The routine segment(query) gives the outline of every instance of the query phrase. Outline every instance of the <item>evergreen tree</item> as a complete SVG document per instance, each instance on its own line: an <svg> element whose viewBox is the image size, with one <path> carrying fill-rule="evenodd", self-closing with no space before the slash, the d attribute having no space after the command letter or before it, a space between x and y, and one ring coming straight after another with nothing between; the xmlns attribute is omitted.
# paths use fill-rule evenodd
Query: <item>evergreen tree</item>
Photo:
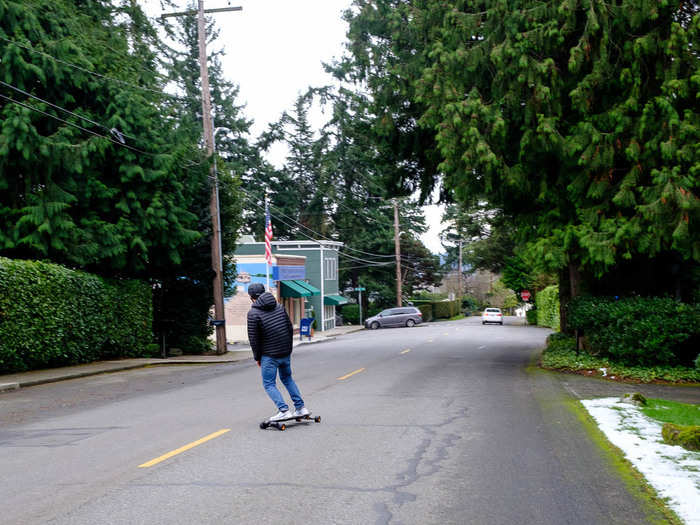
<svg viewBox="0 0 700 525"><path fill-rule="evenodd" d="M560 274L563 305L585 286L594 292L604 289L625 292L693 294L692 270L700 255L697 233L698 207L697 191L699 114L697 110L699 57L697 51L700 22L697 3L625 0L613 6L602 2L556 2L524 1L512 3L423 0L358 0L350 14L353 61L347 65L348 73L366 77L369 66L376 67L369 89L372 97L393 89L399 100L390 107L421 107L417 123L434 136L442 161L439 166L447 188L466 209L484 199L515 227L515 241L524 257ZM407 90L395 89L398 73ZM651 272L659 275L656 281L640 277ZM381 20L392 24L389 32Z"/></svg>
<svg viewBox="0 0 700 525"><path fill-rule="evenodd" d="M183 250L199 237L195 217L189 210L192 199L191 186L200 183L204 172L183 169L184 160L197 157L185 144L172 143L171 123L161 117L160 109L166 96L160 90L165 81L152 69L155 63L154 36L138 6L96 0L77 7L73 2L36 0L30 3L1 0L0 5L1 78L0 93L0 251L10 257L43 258L109 275L148 276L151 267L180 261Z"/></svg>

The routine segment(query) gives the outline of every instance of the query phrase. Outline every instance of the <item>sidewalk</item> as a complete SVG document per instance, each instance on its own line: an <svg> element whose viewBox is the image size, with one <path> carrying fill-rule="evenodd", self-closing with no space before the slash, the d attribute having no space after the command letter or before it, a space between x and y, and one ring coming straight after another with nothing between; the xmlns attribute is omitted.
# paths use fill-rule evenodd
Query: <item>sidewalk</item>
<svg viewBox="0 0 700 525"><path fill-rule="evenodd" d="M230 363L252 359L253 355L249 345L245 344L228 344L228 353L221 355L186 355L164 358L135 358L107 361L100 361L86 364L12 374L0 375L0 392L25 387L100 374L159 365L181 365ZM362 330L361 326L354 325L338 327L322 334L317 332L311 339L305 338L301 342L297 334L294 339L294 347L301 345L319 343L332 340L339 336Z"/></svg>

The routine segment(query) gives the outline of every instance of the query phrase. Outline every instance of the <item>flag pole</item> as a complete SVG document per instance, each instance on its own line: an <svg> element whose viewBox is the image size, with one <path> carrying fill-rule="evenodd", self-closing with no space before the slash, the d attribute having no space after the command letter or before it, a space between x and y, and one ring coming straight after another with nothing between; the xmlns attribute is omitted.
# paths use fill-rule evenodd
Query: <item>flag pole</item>
<svg viewBox="0 0 700 525"><path fill-rule="evenodd" d="M271 220L269 212L269 199L267 191L265 197L265 215L266 219L265 229L265 233L266 251L270 250L269 251L269 256L266 257L266 288L269 293L270 291L270 282L269 273L271 261L271 248L270 237L268 237L268 231L271 230Z"/></svg>

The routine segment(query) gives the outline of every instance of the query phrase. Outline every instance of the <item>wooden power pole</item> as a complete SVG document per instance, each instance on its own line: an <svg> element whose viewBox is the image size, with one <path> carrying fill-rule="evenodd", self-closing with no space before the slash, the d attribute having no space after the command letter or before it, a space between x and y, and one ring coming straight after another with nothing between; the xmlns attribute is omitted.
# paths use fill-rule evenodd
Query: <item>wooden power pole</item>
<svg viewBox="0 0 700 525"><path fill-rule="evenodd" d="M211 187L210 210L212 221L211 261L214 274L213 285L216 339L216 354L224 354L227 350L224 303L221 233L218 192L218 178L215 165L211 162ZM162 15L162 18L181 16L191 16L196 14L198 18L198 37L200 74L202 97L203 133L207 156L210 160L214 153L214 132L211 105L206 48L206 26L204 14L209 13L229 11L240 11L243 7L234 7L208 10L204 10L204 0L198 0L198 11L193 10Z"/></svg>
<svg viewBox="0 0 700 525"><path fill-rule="evenodd" d="M396 265L396 298L397 306L402 307L402 286L401 263L399 221L398 200L393 198L394 212L395 247Z"/></svg>

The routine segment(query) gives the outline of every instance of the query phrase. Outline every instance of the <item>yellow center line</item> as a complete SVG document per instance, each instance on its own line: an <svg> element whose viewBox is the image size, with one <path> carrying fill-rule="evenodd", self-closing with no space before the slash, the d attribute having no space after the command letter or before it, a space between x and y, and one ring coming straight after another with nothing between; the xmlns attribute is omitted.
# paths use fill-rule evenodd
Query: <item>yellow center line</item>
<svg viewBox="0 0 700 525"><path fill-rule="evenodd" d="M149 461L138 466L140 468L145 468L153 466L167 459L199 445L205 442L215 438L231 430L232 429L222 429L197 440Z"/></svg>
<svg viewBox="0 0 700 525"><path fill-rule="evenodd" d="M406 349L402 351L401 354L405 354L411 351L411 349Z"/></svg>
<svg viewBox="0 0 700 525"><path fill-rule="evenodd" d="M337 378L337 380L343 380L348 378L365 370L365 368L361 368L343 376Z"/></svg>

